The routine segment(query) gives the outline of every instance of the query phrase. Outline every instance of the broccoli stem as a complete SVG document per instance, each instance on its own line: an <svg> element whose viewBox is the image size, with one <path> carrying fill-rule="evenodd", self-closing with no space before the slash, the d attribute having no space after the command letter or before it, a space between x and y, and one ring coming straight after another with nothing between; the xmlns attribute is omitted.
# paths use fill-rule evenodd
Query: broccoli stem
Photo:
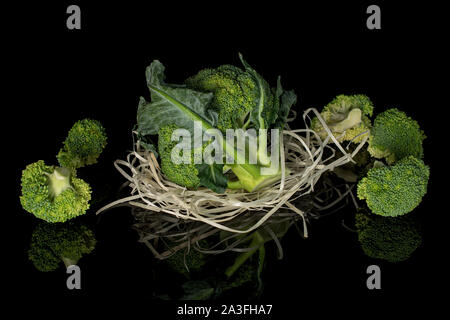
<svg viewBox="0 0 450 320"><path fill-rule="evenodd" d="M65 257L61 257L61 259L66 267L67 268L72 265L76 265L78 261L76 260Z"/></svg>
<svg viewBox="0 0 450 320"><path fill-rule="evenodd" d="M59 167L55 168L52 174L48 174L49 184L49 192L52 198L56 197L66 190L70 188L71 188L70 179L70 172L71 171L66 168L62 167Z"/></svg>
<svg viewBox="0 0 450 320"><path fill-rule="evenodd" d="M353 127L361 123L361 119L362 115L361 109L357 108L355 108L350 111L345 119L335 124L329 126L332 131L335 132L344 132L344 131Z"/></svg>
<svg viewBox="0 0 450 320"><path fill-rule="evenodd" d="M267 153L267 137L268 139L267 130L265 129L259 131L258 140L258 149L257 153L258 161L261 165L266 166L270 166L271 161L270 158Z"/></svg>
<svg viewBox="0 0 450 320"><path fill-rule="evenodd" d="M228 181L227 186L228 189L243 189L243 185L242 185L241 181L237 180L238 181Z"/></svg>
<svg viewBox="0 0 450 320"><path fill-rule="evenodd" d="M251 250L248 251L243 253L239 254L235 260L234 264L226 269L225 274L229 279L237 270L238 270L240 266L246 262L255 252L263 246L264 242L263 238L258 231L255 231L252 236L252 240L249 247Z"/></svg>
<svg viewBox="0 0 450 320"><path fill-rule="evenodd" d="M227 184L230 189L244 189L249 192L252 192L271 184L281 179L281 167L279 167L277 171L267 175L262 175L261 170L263 166L259 164L249 164L243 155L234 148L232 148L226 141L223 147L226 154L230 156L234 159L234 164L227 164L227 166L231 168L232 172L235 174L239 181L232 181ZM269 159L269 165L271 163Z"/></svg>

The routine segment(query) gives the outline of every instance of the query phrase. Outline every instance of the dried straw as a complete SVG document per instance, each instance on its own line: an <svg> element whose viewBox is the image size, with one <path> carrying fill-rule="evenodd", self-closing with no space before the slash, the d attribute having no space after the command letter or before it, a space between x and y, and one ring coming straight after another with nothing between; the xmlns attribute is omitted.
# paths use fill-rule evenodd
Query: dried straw
<svg viewBox="0 0 450 320"><path fill-rule="evenodd" d="M228 190L223 194L218 194L208 189L189 190L166 179L162 173L158 162L154 154L143 148L138 140L134 145L134 150L128 154L126 160L116 160L114 164L116 168L127 180L131 189L131 195L113 202L99 210L98 214L119 205L126 204L152 215L164 214L179 219L201 222L213 228L207 232L217 232L221 230L237 234L248 233L258 228L277 212L291 212L300 217L303 221L304 232L307 237L305 213L294 205L293 201L314 191L314 187L322 174L337 167L353 161L352 159L367 141L368 133L352 153L348 153L333 135L318 111L312 107L304 112L303 119L307 129L290 130L288 126L283 132L280 151L282 175L281 180L272 185L254 192L246 192L238 190ZM322 141L319 135L308 127L311 112L318 118L327 133L327 137ZM263 212L256 220L252 219L252 223L240 224L236 228L229 223L238 217L253 212ZM337 157L336 150L340 151L344 155ZM286 175L286 169L291 173Z"/></svg>

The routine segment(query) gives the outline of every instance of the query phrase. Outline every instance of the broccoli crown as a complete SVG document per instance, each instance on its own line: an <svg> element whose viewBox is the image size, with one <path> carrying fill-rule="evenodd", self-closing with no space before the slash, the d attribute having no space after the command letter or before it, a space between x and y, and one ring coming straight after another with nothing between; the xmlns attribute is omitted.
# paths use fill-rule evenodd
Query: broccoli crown
<svg viewBox="0 0 450 320"><path fill-rule="evenodd" d="M395 164L391 166L387 166L375 167L369 170L367 176L360 180L357 187L357 194L359 199L365 199L369 208L376 214L383 216L399 216L410 212L417 207L426 193L429 175L429 167L423 163L423 161L412 156L410 156L399 161Z"/></svg>
<svg viewBox="0 0 450 320"><path fill-rule="evenodd" d="M365 136L363 133L368 131L371 127L371 122L369 118L373 113L373 104L367 96L357 94L359 95L339 95L323 108L321 115L324 120L332 132L339 142L346 141L352 141L356 143L361 142ZM322 139L327 138L327 133L318 119L319 118L313 118L311 125L311 129L317 132Z"/></svg>
<svg viewBox="0 0 450 320"><path fill-rule="evenodd" d="M62 262L67 266L76 264L83 255L88 254L95 248L96 242L95 236L92 231L82 224L71 221L70 222L54 224L43 222L39 223L33 232L28 255L34 266L40 271L52 271L58 268Z"/></svg>
<svg viewBox="0 0 450 320"><path fill-rule="evenodd" d="M356 227L358 234L358 239L365 254L369 257L386 260L390 262L399 262L408 259L415 250L420 246L422 239L420 229L420 225L416 219L411 215L396 217L381 217L361 210L357 213L355 218L356 222Z"/></svg>
<svg viewBox="0 0 450 320"><path fill-rule="evenodd" d="M245 128L249 124L250 118L250 113L255 110L260 102L261 94L261 90L265 91L263 104L266 106L262 112L261 117L269 124L273 123L277 116L276 112L271 112L279 109L279 98L274 96L274 89L270 89L269 85L260 76L257 80L254 74L231 65L222 65L215 69L204 69L186 80L186 85L195 90L214 93L212 105L218 112L218 129L224 132L227 129Z"/></svg>
<svg viewBox="0 0 450 320"><path fill-rule="evenodd" d="M172 134L178 127L175 125L168 125L160 128L158 132L158 150L161 160L161 169L165 176L171 181L179 185L189 188L197 188L200 184L200 180L198 176L198 170L194 164L193 149L191 151L191 163L187 164L183 163L177 164L172 162L171 155L173 149L177 144L177 142L171 140ZM180 156L182 155L182 151L180 149Z"/></svg>
<svg viewBox="0 0 450 320"><path fill-rule="evenodd" d="M90 119L85 119L76 122L70 130L62 148L58 153L57 158L61 166L65 167L76 168L84 167L84 166L96 163L98 158L107 144L107 138L105 130L99 121Z"/></svg>
<svg viewBox="0 0 450 320"><path fill-rule="evenodd" d="M375 118L369 141L369 151L374 158L386 158L388 163L392 163L405 157L412 156L419 158L423 158L423 150L422 143L425 137L417 122L409 117L403 112L393 108L381 113Z"/></svg>
<svg viewBox="0 0 450 320"><path fill-rule="evenodd" d="M23 170L21 179L22 193L20 200L22 205L25 210L33 214L38 218L42 219L48 222L63 222L85 213L89 206L89 201L91 197L91 190L89 184L82 180L76 177L74 170L45 165L44 161L40 160L29 165Z"/></svg>

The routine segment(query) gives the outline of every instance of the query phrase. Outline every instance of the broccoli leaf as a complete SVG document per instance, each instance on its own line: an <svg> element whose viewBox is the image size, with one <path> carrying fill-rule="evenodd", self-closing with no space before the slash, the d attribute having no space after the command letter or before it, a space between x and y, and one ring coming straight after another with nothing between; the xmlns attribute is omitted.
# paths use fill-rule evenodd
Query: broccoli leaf
<svg viewBox="0 0 450 320"><path fill-rule="evenodd" d="M198 176L200 180L200 184L208 188L217 193L223 193L226 191L228 179L223 173L223 164L215 164L217 163L209 164L204 163L196 165L199 175Z"/></svg>
<svg viewBox="0 0 450 320"><path fill-rule="evenodd" d="M271 124L273 124L277 117L278 113L279 104L275 103L273 97L270 87L266 81L244 60L242 54L239 54L240 59L245 68L246 72L247 72L253 76L257 85L259 89L259 101L256 107L252 111L250 115L250 121L254 126L256 130L261 129L268 129Z"/></svg>
<svg viewBox="0 0 450 320"><path fill-rule="evenodd" d="M214 128L217 123L217 113L209 106L213 97L213 93L204 93L195 91L180 85L165 84L164 66L159 61L155 60L151 64L146 70L147 84L151 93L151 103L147 102L144 98L140 98L137 115L137 130L142 135L150 135L157 134L160 127L170 124L176 124L178 127L186 129L193 133L193 127L194 121L200 121L203 129Z"/></svg>
<svg viewBox="0 0 450 320"><path fill-rule="evenodd" d="M284 91L284 93L281 87L280 80L278 80L277 87L277 98L279 98L279 90L281 90L281 102L278 114L278 117L275 122L274 127L279 129L283 129L287 121L288 116L291 108L297 101L297 95L292 90L290 91Z"/></svg>

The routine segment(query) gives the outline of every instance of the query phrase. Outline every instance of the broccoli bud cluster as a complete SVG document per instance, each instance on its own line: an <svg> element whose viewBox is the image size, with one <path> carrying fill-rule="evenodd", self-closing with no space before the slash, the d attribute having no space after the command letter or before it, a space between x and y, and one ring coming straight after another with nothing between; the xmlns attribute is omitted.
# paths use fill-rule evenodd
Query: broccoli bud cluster
<svg viewBox="0 0 450 320"><path fill-rule="evenodd" d="M97 120L86 119L77 122L71 129L62 149L57 156L60 166L48 166L41 160L29 165L23 170L21 179L22 193L20 200L23 208L38 218L50 222L64 222L85 213L89 207L89 202L91 198L91 189L89 184L77 177L76 169L89 164L95 163L106 144L106 135L104 129Z"/></svg>

